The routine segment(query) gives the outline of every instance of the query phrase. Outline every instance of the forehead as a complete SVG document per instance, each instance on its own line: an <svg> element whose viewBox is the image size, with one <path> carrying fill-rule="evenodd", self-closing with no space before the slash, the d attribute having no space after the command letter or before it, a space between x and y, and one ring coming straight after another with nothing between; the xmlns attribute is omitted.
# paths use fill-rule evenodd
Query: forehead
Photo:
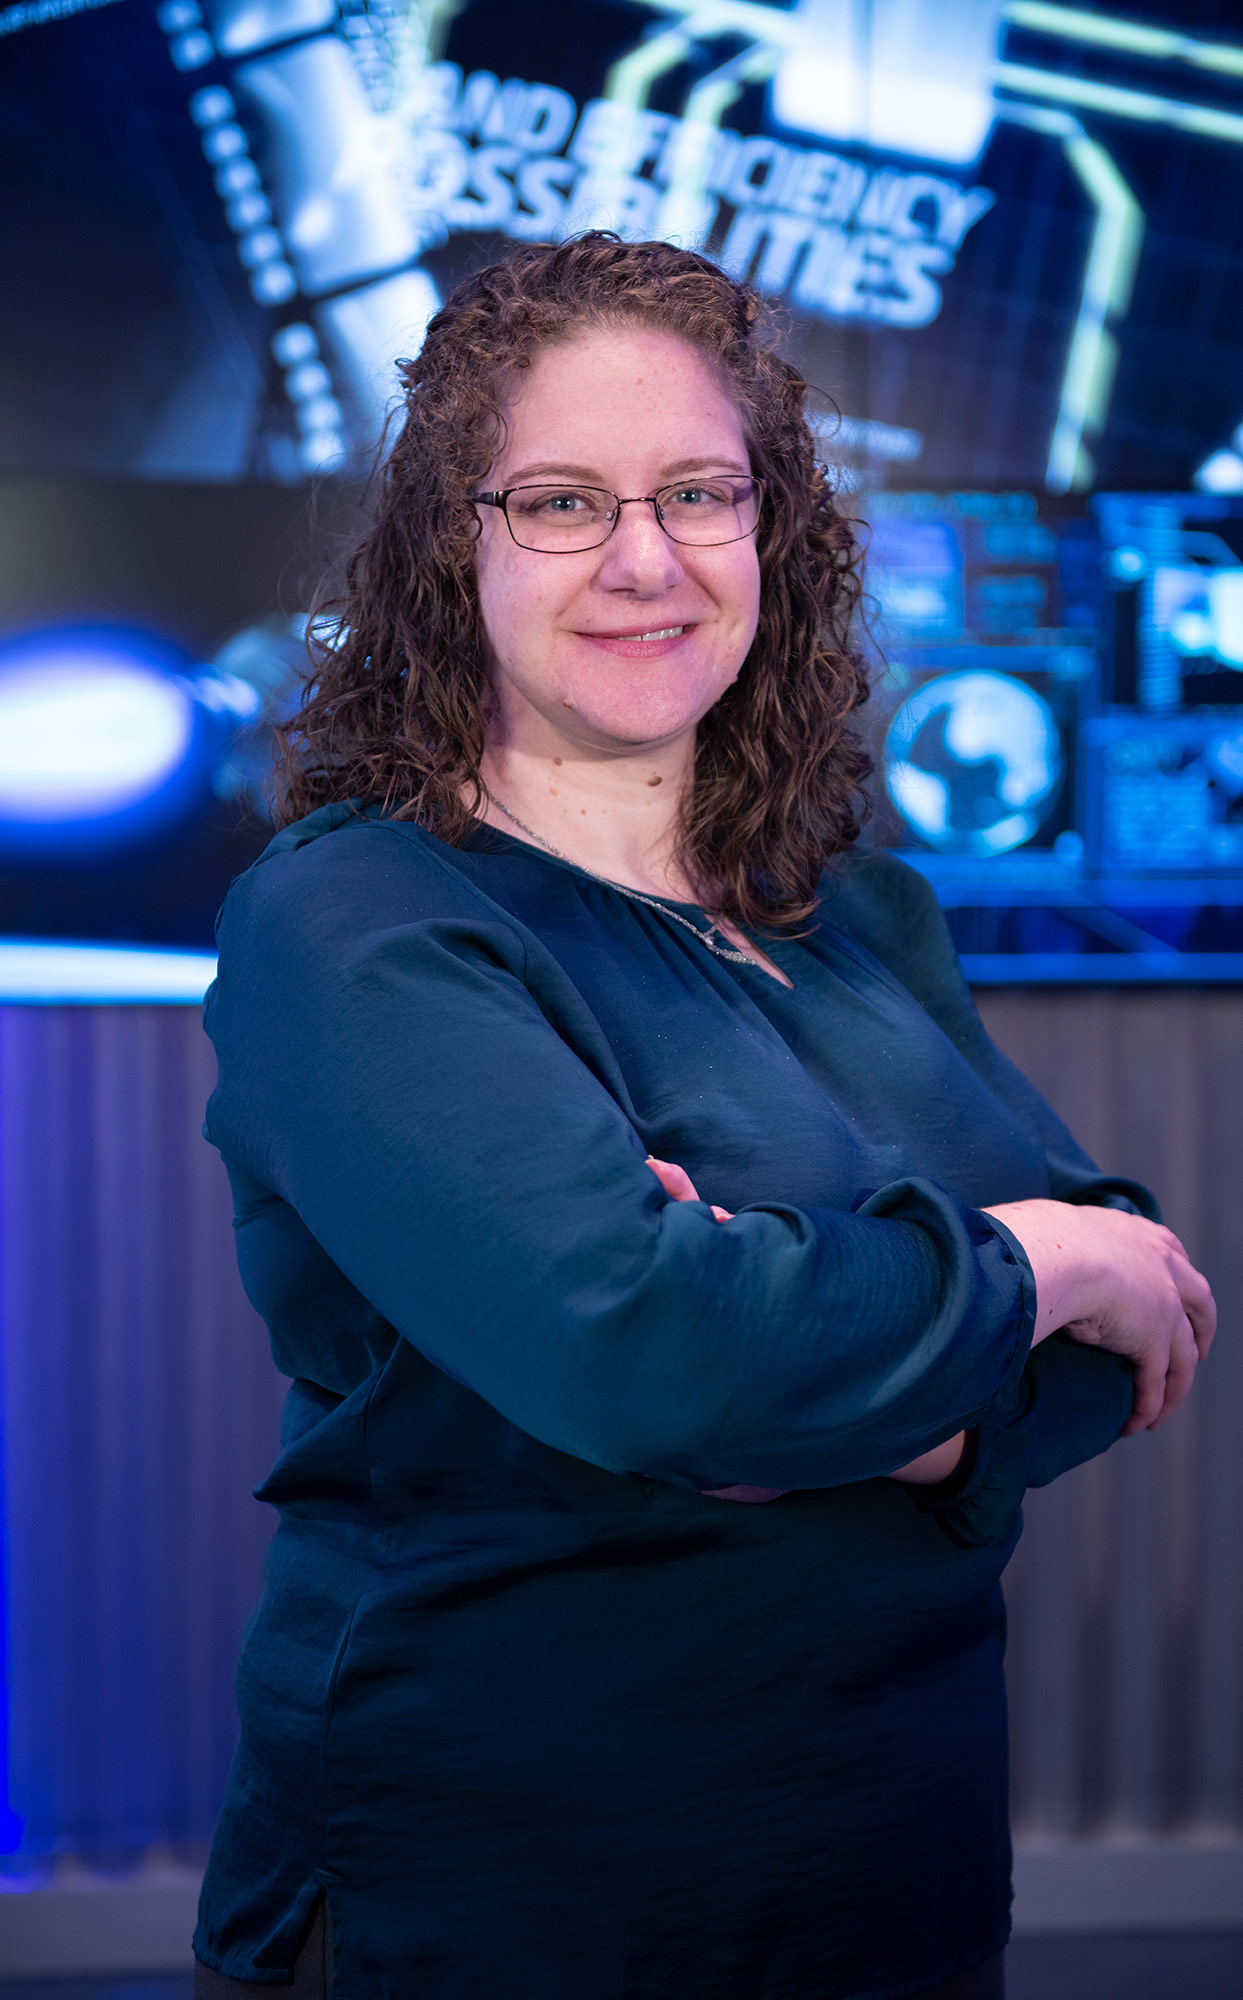
<svg viewBox="0 0 1243 2000"><path fill-rule="evenodd" d="M717 456L744 466L748 461L739 409L719 371L701 351L675 335L646 326L592 329L538 353L519 379L506 405L507 441L499 462L511 470L526 461L559 461L604 472L612 464L654 466Z"/></svg>

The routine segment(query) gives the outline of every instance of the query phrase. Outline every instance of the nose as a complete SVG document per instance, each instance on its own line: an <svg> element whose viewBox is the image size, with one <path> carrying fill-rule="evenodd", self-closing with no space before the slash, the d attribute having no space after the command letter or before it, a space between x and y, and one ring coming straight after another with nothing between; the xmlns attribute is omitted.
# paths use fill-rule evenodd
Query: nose
<svg viewBox="0 0 1243 2000"><path fill-rule="evenodd" d="M644 598L656 597L683 581L684 572L675 543L666 535L656 519L654 507L647 501L627 501L621 507L616 527L603 548L598 580L606 589L627 591Z"/></svg>

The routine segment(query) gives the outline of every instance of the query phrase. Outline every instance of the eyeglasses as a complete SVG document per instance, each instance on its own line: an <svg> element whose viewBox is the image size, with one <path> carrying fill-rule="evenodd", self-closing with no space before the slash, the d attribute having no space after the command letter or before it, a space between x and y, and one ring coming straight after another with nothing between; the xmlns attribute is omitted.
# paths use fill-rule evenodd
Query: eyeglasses
<svg viewBox="0 0 1243 2000"><path fill-rule="evenodd" d="M562 484L531 484L472 496L475 503L501 509L513 539L521 548L550 553L582 552L602 545L615 530L623 505L651 504L660 528L676 543L701 547L720 546L749 537L756 531L764 481L757 478L716 477L705 480L684 480L663 487L652 495L623 498L603 488Z"/></svg>

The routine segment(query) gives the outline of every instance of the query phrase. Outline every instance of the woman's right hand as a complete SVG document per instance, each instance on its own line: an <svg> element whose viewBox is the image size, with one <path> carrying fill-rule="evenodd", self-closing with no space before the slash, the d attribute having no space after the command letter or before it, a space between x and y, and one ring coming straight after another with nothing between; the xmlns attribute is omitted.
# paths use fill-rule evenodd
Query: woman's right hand
<svg viewBox="0 0 1243 2000"><path fill-rule="evenodd" d="M655 1175L671 1199L680 1202L697 1202L701 1199L690 1177L680 1165L648 1156L645 1163ZM717 1205L709 1204L714 1220L724 1222L733 1219L732 1213Z"/></svg>
<svg viewBox="0 0 1243 2000"><path fill-rule="evenodd" d="M1038 1306L1033 1346L1058 1329L1083 1343L1105 1348L1131 1361L1135 1372L1135 1402L1125 1435L1156 1426L1175 1410L1187 1394L1198 1362L1207 1354L1216 1327L1216 1307L1208 1282L1193 1266L1181 1241L1166 1227L1125 1211L1034 1199L984 1209L1010 1230L1025 1250L1035 1278Z"/></svg>

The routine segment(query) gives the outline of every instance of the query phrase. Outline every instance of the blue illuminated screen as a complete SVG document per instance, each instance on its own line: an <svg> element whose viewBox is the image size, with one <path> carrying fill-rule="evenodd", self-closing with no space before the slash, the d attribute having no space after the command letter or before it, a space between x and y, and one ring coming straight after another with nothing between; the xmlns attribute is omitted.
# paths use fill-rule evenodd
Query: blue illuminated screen
<svg viewBox="0 0 1243 2000"><path fill-rule="evenodd" d="M769 297L808 381L820 447L870 536L876 832L929 873L976 979L1233 978L1243 973L1243 539L1243 30L1228 0L1042 6L1019 0L799 0L740 9L718 0L159 0L24 0L0 7L0 207L9 248L0 341L0 498L15 559L0 583L0 932L207 948L218 894L262 842L272 725L296 698L311 572L289 572L289 529L305 488L356 487L393 411L396 371L454 281L508 249L596 225L696 246ZM38 531L40 585L22 570Z"/></svg>
<svg viewBox="0 0 1243 2000"><path fill-rule="evenodd" d="M883 835L934 880L969 968L977 979L1236 979L1243 975L1243 604L1243 502L1204 494L1097 494L1082 512L1026 493L912 492L875 494L870 574L878 664L870 728L879 768L876 803Z"/></svg>
<svg viewBox="0 0 1243 2000"><path fill-rule="evenodd" d="M874 482L1074 494L1106 489L1243 491L1243 377L1237 307L1243 250L1243 32L1233 0L1148 0L1108 9L1006 0L803 0L738 9L718 0L159 0L24 0L0 7L0 211L8 225L0 377L0 463L171 479L292 479L362 464L393 401L395 356L416 353L427 319L453 280L506 248L598 225L702 248L781 306L798 363L843 412L833 451Z"/></svg>

